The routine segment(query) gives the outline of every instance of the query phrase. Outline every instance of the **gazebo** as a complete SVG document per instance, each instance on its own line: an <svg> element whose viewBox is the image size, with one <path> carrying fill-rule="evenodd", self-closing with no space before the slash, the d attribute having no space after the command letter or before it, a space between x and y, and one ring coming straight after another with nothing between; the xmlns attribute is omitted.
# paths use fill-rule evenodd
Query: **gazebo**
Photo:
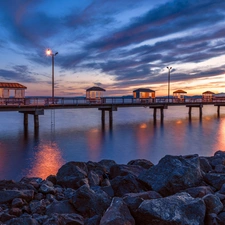
<svg viewBox="0 0 225 225"><path fill-rule="evenodd" d="M14 83L0 82L0 98L7 98L11 97L16 98L24 98L25 96L25 90L28 88L23 85L18 83Z"/></svg>
<svg viewBox="0 0 225 225"><path fill-rule="evenodd" d="M88 88L86 91L86 99L90 101L102 100L100 99L103 98L103 94L105 91L106 90L100 87L94 86L95 87Z"/></svg>
<svg viewBox="0 0 225 225"><path fill-rule="evenodd" d="M184 102L185 94L186 96L187 92L182 90L176 90L178 91L174 91L173 94L173 100L176 102Z"/></svg>
<svg viewBox="0 0 225 225"><path fill-rule="evenodd" d="M214 94L216 94L210 91L206 91L202 93L202 101L207 101L205 102L212 101L213 97Z"/></svg>
<svg viewBox="0 0 225 225"><path fill-rule="evenodd" d="M150 89L144 88L140 88L133 91L133 98L145 99L150 98L155 98L155 91Z"/></svg>

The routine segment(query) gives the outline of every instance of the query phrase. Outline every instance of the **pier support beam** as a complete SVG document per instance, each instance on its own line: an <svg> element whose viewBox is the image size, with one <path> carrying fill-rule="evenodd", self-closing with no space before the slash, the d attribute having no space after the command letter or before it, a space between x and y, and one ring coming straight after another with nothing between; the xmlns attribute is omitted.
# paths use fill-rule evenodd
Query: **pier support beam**
<svg viewBox="0 0 225 225"><path fill-rule="evenodd" d="M188 112L189 116L190 119L191 117L192 109L193 107L198 108L199 108L199 117L202 118L202 112L203 104L189 104L185 106L189 108Z"/></svg>
<svg viewBox="0 0 225 225"><path fill-rule="evenodd" d="M164 104L162 105L153 105L149 106L149 108L153 108L153 119L156 120L157 114L157 109L160 109L160 117L162 121L164 117L164 109L167 109L168 107L168 106Z"/></svg>
<svg viewBox="0 0 225 225"><path fill-rule="evenodd" d="M101 118L103 126L105 123L105 111L108 111L109 113L109 124L112 125L113 117L113 111L117 111L117 107L113 106L111 107L105 106L101 106L103 107L99 107L98 110L101 110Z"/></svg>
<svg viewBox="0 0 225 225"><path fill-rule="evenodd" d="M28 124L28 114L30 114L34 116L34 127L37 128L39 127L39 115L44 115L44 109L31 109L27 110L23 110L19 111L19 113L23 113L24 115L24 125L27 126Z"/></svg>

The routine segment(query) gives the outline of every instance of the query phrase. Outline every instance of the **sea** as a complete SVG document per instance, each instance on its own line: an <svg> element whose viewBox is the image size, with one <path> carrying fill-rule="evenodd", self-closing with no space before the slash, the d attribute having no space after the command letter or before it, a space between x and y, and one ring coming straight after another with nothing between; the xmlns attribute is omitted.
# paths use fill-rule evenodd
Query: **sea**
<svg viewBox="0 0 225 225"><path fill-rule="evenodd" d="M45 110L44 115L39 116L39 129L34 128L33 116L29 115L29 123L27 129L23 124L23 114L16 112L0 112L0 180L6 179L18 181L24 177L40 177L44 179L50 175L55 175L61 166L70 161L88 162L89 161L98 162L103 159L109 159L121 164L127 164L130 160L139 159L145 159L150 161L155 164L166 155L184 155L197 154L200 156L212 156L217 150L225 150L225 108L221 107L220 117L217 114L217 107L208 105L203 107L203 114L201 119L199 116L199 108L193 108L191 119L188 114L188 108L184 106L170 106L164 110L164 118L162 121L159 114L153 121L153 109L141 107L118 108L118 111L113 112L113 123L109 124L107 111L105 125L103 126L101 122L101 112L97 109L67 109Z"/></svg>

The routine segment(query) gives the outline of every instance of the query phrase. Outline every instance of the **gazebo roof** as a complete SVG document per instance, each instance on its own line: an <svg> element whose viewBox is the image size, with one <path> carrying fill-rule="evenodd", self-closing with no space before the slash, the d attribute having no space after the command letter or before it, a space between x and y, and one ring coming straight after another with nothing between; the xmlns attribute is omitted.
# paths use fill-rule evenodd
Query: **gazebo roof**
<svg viewBox="0 0 225 225"><path fill-rule="evenodd" d="M134 92L155 92L155 91L150 89L144 88L140 88L133 91Z"/></svg>
<svg viewBox="0 0 225 225"><path fill-rule="evenodd" d="M0 88L14 88L27 89L27 87L23 85L18 83L14 83L0 82Z"/></svg>
<svg viewBox="0 0 225 225"><path fill-rule="evenodd" d="M174 91L173 93L188 93L186 91L180 90L176 90L178 91Z"/></svg>
<svg viewBox="0 0 225 225"><path fill-rule="evenodd" d="M215 93L210 91L206 91L201 94L215 94Z"/></svg>
<svg viewBox="0 0 225 225"><path fill-rule="evenodd" d="M104 91L106 90L100 87L94 86L92 87L87 89L86 91Z"/></svg>

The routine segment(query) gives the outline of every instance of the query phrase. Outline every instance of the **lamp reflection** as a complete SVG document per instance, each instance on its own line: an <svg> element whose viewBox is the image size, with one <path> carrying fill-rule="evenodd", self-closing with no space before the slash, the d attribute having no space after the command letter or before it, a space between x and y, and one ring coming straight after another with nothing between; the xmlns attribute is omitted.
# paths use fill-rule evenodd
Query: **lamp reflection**
<svg viewBox="0 0 225 225"><path fill-rule="evenodd" d="M219 127L217 134L218 137L216 142L215 145L214 149L219 150L224 150L225 142L225 137L224 139L225 133L225 119L221 120L220 120L219 126L218 129Z"/></svg>
<svg viewBox="0 0 225 225"><path fill-rule="evenodd" d="M56 143L49 142L51 143L47 144L40 144L36 153L35 153L33 165L31 169L29 171L27 175L27 176L32 177L42 177L40 178L45 179L50 175L55 175L60 167L65 163L61 155L61 153Z"/></svg>

